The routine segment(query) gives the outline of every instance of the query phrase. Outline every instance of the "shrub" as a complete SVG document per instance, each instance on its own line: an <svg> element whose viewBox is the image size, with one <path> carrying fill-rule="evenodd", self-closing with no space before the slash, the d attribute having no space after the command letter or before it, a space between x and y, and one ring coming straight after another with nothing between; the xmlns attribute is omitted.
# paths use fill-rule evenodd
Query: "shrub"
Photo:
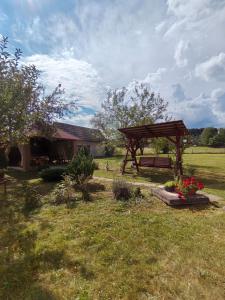
<svg viewBox="0 0 225 300"><path fill-rule="evenodd" d="M73 180L69 175L65 175L64 177L63 175L63 181L62 181L56 185L54 189L50 195L51 203L58 205L66 203L67 205L72 201L76 199L74 195L74 184L75 184Z"/></svg>
<svg viewBox="0 0 225 300"><path fill-rule="evenodd" d="M22 198L23 198L24 203L23 205L23 209L25 212L29 212L39 207L40 207L41 203L40 198L41 200L41 197L36 188L24 181L17 191L18 196Z"/></svg>
<svg viewBox="0 0 225 300"><path fill-rule="evenodd" d="M86 183L93 175L95 168L95 164L93 160L93 157L89 154L82 148L78 151L78 153L77 154L67 167L67 172L75 181L78 185L80 185Z"/></svg>
<svg viewBox="0 0 225 300"><path fill-rule="evenodd" d="M130 184L124 180L120 179L117 179L113 181L112 189L114 197L117 200L125 200L125 201L129 200L132 196L132 188L131 184Z"/></svg>
<svg viewBox="0 0 225 300"><path fill-rule="evenodd" d="M48 182L55 181L59 181L63 179L63 176L66 172L66 167L64 166L53 166L55 167L50 167L42 170L42 171L39 172L39 176L45 181Z"/></svg>
<svg viewBox="0 0 225 300"><path fill-rule="evenodd" d="M114 146L110 144L106 144L108 145L105 145L105 157L112 157L114 154L115 150L115 146Z"/></svg>
<svg viewBox="0 0 225 300"><path fill-rule="evenodd" d="M67 168L67 172L77 184L79 189L82 193L83 199L87 201L88 200L90 200L90 196L87 185L88 181L92 178L95 168L95 164L93 160L93 158L85 149L81 148L75 157L70 163Z"/></svg>

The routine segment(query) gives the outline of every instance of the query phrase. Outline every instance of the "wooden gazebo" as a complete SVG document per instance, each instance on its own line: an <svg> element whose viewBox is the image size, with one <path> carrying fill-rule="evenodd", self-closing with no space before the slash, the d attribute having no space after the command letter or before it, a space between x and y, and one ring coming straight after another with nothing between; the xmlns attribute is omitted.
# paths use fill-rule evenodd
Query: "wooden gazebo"
<svg viewBox="0 0 225 300"><path fill-rule="evenodd" d="M185 125L182 120L173 121L161 123L131 127L117 129L126 136L127 143L126 144L126 155L123 163L122 170L122 175L125 171L126 165L128 161L133 161L138 173L139 171L139 165L137 161L136 155L137 151L140 147L140 143L142 139L147 139L163 137L167 138L171 143L175 144L176 150L176 160L174 168L175 174L179 176L183 175L182 161L182 157L183 137L190 135ZM132 157L129 159L129 155Z"/></svg>

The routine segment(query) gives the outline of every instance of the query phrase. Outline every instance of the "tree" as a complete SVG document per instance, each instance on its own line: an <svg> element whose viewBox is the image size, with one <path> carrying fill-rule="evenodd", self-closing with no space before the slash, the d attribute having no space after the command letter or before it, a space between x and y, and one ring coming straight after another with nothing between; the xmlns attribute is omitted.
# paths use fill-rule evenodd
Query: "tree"
<svg viewBox="0 0 225 300"><path fill-rule="evenodd" d="M77 154L70 163L67 168L67 172L76 183L82 193L84 201L85 200L89 200L89 193L87 185L88 181L92 178L95 168L95 164L92 156L85 148L81 148L78 152Z"/></svg>
<svg viewBox="0 0 225 300"><path fill-rule="evenodd" d="M102 110L95 115L91 122L97 128L101 130L105 137L106 141L110 141L110 143L118 141L121 136L117 130L118 128L138 125L142 125L154 123L159 120L165 119L167 118L166 113L168 103L165 102L163 98L151 91L149 87L143 83L135 82L134 87L131 89L124 87L121 89L110 90L107 94L107 98L103 101L102 106Z"/></svg>
<svg viewBox="0 0 225 300"><path fill-rule="evenodd" d="M225 128L221 128L218 130L218 134L217 134L209 140L210 145L214 147L221 147L225 146Z"/></svg>
<svg viewBox="0 0 225 300"><path fill-rule="evenodd" d="M204 146L210 146L210 139L212 139L216 134L217 136L217 129L212 127L207 127L209 128L205 128L202 133L200 137L201 143Z"/></svg>
<svg viewBox="0 0 225 300"><path fill-rule="evenodd" d="M0 141L1 147L5 148L10 145L21 143L25 143L29 138L30 133L32 133L36 128L46 134L52 133L53 129L53 123L56 119L68 114L72 113L77 104L73 101L67 103L63 100L62 96L64 92L59 84L50 95L46 95L44 86L39 82L40 72L34 65L24 65L20 62L22 53L18 48L13 55L7 49L8 41L7 37L3 37L0 41Z"/></svg>

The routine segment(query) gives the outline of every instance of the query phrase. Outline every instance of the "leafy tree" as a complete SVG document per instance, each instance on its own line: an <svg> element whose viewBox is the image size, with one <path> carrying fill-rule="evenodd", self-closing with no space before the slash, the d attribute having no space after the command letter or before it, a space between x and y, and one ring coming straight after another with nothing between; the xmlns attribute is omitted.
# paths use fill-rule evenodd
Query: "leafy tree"
<svg viewBox="0 0 225 300"><path fill-rule="evenodd" d="M205 128L202 133L200 137L201 143L204 146L210 146L210 140L217 135L217 129L212 127L207 127L209 128Z"/></svg>
<svg viewBox="0 0 225 300"><path fill-rule="evenodd" d="M62 97L64 91L59 84L50 95L46 95L45 88L39 81L40 71L33 65L25 65L21 63L21 58L22 52L18 48L13 55L7 50L8 41L7 37L3 37L0 41L0 135L1 139L0 141L1 147L26 142L28 139L31 132L37 129L46 134L52 133L54 120L72 112L76 105L74 101L65 103Z"/></svg>
<svg viewBox="0 0 225 300"><path fill-rule="evenodd" d="M124 87L121 89L110 90L107 95L107 97L102 104L102 110L96 114L92 120L92 123L94 126L102 131L107 141L113 142L118 141L119 133L117 130L118 128L139 125L150 124L163 119L167 118L166 113L167 105L168 105L160 95L155 95L155 93L150 90L150 88L142 83L135 82L134 86L135 87L131 89Z"/></svg>
<svg viewBox="0 0 225 300"><path fill-rule="evenodd" d="M209 140L210 145L214 147L220 147L225 146L225 128L220 128L218 132L218 134L217 134Z"/></svg>

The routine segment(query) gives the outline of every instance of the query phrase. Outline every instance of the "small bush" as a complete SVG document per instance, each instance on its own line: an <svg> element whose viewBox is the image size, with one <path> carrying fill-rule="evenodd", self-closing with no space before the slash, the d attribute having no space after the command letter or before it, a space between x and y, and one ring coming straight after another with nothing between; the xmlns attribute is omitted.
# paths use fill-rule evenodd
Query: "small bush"
<svg viewBox="0 0 225 300"><path fill-rule="evenodd" d="M124 180L119 179L117 179L113 181L112 192L113 190L114 198L117 200L125 200L125 201L129 200L132 196L132 188L131 184L130 184Z"/></svg>
<svg viewBox="0 0 225 300"><path fill-rule="evenodd" d="M76 200L76 198L74 194L74 185L75 183L69 175L65 175L64 177L63 175L63 181L62 181L56 185L54 189L50 195L50 200L52 204L58 205L66 203L67 205L74 200Z"/></svg>
<svg viewBox="0 0 225 300"><path fill-rule="evenodd" d="M115 150L115 146L114 146L110 144L106 144L108 145L105 145L105 157L112 157L114 154Z"/></svg>
<svg viewBox="0 0 225 300"><path fill-rule="evenodd" d="M140 202L144 199L144 195L142 194L141 189L140 187L136 187L133 192L133 201L134 199L135 203L139 203Z"/></svg>
<svg viewBox="0 0 225 300"><path fill-rule="evenodd" d="M24 203L23 206L23 211L28 212L29 212L41 206L41 197L39 193L37 192L36 188L24 181L17 191L18 196L22 198L23 198Z"/></svg>
<svg viewBox="0 0 225 300"><path fill-rule="evenodd" d="M63 176L66 172L66 167L64 166L56 166L54 167L50 167L39 172L39 176L45 181L48 182L55 181L59 181L63 179Z"/></svg>
<svg viewBox="0 0 225 300"><path fill-rule="evenodd" d="M94 164L93 158L85 149L81 148L75 157L70 163L67 168L67 172L75 181L78 185L83 184L88 182L88 181L93 175L95 167L95 162Z"/></svg>

